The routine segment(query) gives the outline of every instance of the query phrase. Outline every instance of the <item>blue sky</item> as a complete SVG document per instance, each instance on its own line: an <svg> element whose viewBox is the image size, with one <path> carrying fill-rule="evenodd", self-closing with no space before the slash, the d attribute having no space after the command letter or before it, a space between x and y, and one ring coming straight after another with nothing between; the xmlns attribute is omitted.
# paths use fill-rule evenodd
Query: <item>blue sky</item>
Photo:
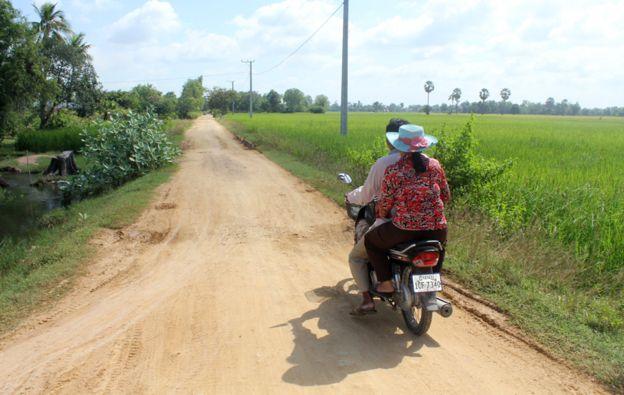
<svg viewBox="0 0 624 395"><path fill-rule="evenodd" d="M455 86L463 90L462 100L478 101L478 91L485 86L497 100L499 91L506 87L512 90L511 101L543 101L550 95L557 100L566 99L588 107L624 104L624 1L510 0L444 0L410 1L350 0L350 101L424 103L423 82L433 80L436 88L431 97L432 103L444 103ZM239 90L248 89L247 69L240 59L254 58L254 71L261 72L275 65L314 31L340 4L340 0L167 1L163 0L59 0L58 5L66 14L74 30L86 33L97 70L105 89L127 89L139 83L151 83L161 90L178 92L185 79L203 74L205 87L229 87L232 79ZM275 70L254 76L254 89L264 93L272 88L281 92L295 86L310 95L325 94L333 101L338 99L340 86L341 16L340 11L301 51ZM33 19L32 1L12 1L29 19Z"/></svg>

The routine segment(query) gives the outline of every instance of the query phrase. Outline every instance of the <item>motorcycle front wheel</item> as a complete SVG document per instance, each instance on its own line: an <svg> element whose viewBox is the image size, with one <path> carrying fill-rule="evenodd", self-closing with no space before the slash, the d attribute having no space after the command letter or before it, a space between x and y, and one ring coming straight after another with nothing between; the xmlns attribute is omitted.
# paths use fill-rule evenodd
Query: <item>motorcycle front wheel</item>
<svg viewBox="0 0 624 395"><path fill-rule="evenodd" d="M401 312L407 327L414 335L421 336L427 332L431 325L433 313L425 309L425 306L419 303L416 305L412 304L410 308L406 310L401 307ZM407 287L408 290L411 287L410 280L412 272L412 267L406 267L403 272L401 278L401 283L402 287Z"/></svg>

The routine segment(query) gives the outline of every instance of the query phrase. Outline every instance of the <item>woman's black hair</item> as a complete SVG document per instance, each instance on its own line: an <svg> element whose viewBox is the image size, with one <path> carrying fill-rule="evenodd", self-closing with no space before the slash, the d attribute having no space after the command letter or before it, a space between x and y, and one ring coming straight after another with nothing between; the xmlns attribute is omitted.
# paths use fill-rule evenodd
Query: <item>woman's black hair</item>
<svg viewBox="0 0 624 395"><path fill-rule="evenodd" d="M404 125L409 124L409 121L404 119L398 118L393 118L391 119L390 119L386 127L386 132L398 132L400 126Z"/></svg>
<svg viewBox="0 0 624 395"><path fill-rule="evenodd" d="M417 174L424 173L427 169L428 162L427 158L423 156L420 152L415 152L411 154L412 163L414 169Z"/></svg>

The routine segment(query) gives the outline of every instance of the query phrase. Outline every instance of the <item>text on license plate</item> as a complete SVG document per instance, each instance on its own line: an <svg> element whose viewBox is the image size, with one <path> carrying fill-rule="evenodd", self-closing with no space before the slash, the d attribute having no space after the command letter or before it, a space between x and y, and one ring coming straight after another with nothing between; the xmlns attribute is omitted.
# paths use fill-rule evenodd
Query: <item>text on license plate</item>
<svg viewBox="0 0 624 395"><path fill-rule="evenodd" d="M413 275L412 278L412 283L414 292L422 292L441 291L442 287L441 278L439 273L433 273L435 274Z"/></svg>

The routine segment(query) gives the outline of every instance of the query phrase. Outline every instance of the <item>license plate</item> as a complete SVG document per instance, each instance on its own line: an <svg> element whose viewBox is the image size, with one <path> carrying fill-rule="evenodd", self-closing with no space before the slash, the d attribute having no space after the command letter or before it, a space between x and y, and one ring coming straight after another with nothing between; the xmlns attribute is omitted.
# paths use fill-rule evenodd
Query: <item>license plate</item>
<svg viewBox="0 0 624 395"><path fill-rule="evenodd" d="M424 292L441 291L442 289L441 277L439 273L434 273L434 274L412 275L412 283L414 292L418 293L420 292Z"/></svg>

